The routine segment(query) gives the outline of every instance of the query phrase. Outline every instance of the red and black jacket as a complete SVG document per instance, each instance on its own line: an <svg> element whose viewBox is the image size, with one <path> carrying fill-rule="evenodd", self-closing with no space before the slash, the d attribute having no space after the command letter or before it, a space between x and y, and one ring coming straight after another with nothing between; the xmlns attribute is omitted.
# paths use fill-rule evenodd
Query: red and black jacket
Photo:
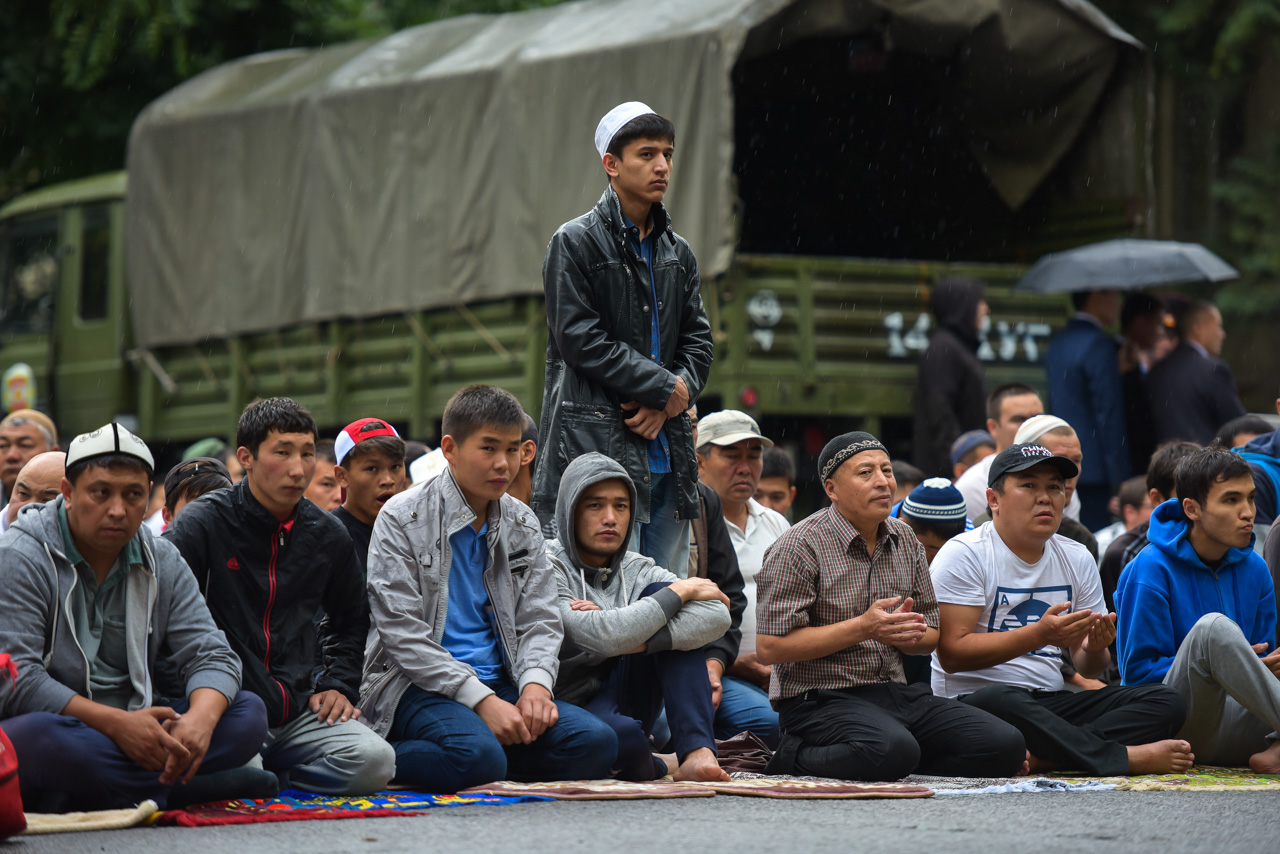
<svg viewBox="0 0 1280 854"><path fill-rule="evenodd" d="M292 518L282 524L257 501L244 480L231 488L209 493L188 505L162 535L176 546L195 575L213 617L243 664L243 688L259 695L265 703L270 727L282 726L306 710L312 694L337 689L354 704L358 701L369 615L363 575L351 537L338 519L303 497ZM313 682L318 643L322 647L324 667ZM319 610L326 614L318 639L313 620Z"/></svg>

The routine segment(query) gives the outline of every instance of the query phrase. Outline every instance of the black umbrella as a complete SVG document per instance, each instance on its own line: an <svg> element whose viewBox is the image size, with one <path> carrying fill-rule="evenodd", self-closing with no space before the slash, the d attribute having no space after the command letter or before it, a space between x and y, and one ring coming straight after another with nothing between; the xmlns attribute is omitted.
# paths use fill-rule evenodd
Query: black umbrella
<svg viewBox="0 0 1280 854"><path fill-rule="evenodd" d="M1016 285L1015 290L1048 294L1100 290L1126 290L1198 282L1220 282L1238 278L1239 272L1200 244L1136 239L1117 239L1046 255L1039 259Z"/></svg>

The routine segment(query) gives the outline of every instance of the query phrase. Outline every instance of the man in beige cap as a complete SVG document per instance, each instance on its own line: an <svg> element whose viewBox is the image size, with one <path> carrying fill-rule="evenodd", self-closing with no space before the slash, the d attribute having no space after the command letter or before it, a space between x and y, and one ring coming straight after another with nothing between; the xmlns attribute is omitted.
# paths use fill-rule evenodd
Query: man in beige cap
<svg viewBox="0 0 1280 854"><path fill-rule="evenodd" d="M791 525L781 514L761 505L754 497L761 477L763 454L775 444L762 434L756 421L743 411L725 410L708 415L699 422L696 443L700 481L717 493L723 508L723 516L743 580L746 605L741 622L741 639L736 660L730 663L722 683L724 696L717 714L717 725L724 716L742 724L737 731L750 730L772 745L778 738L777 716L768 705L767 692L772 669L757 661L755 621L756 595L755 577L763 563L765 552Z"/></svg>
<svg viewBox="0 0 1280 854"><path fill-rule="evenodd" d="M12 412L0 422L0 498L7 499L12 495L15 480L24 466L36 455L59 449L56 427L48 416L34 409L20 409Z"/></svg>

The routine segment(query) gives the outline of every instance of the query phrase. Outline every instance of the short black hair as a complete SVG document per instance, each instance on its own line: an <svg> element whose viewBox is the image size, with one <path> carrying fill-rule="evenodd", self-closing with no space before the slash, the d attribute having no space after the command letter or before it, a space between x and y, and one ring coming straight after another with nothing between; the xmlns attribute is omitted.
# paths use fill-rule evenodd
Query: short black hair
<svg viewBox="0 0 1280 854"><path fill-rule="evenodd" d="M1181 500L1190 498L1203 507L1214 484L1246 476L1252 477L1252 469L1244 459L1230 450L1211 446L1200 449L1184 458L1178 466L1176 474L1177 497Z"/></svg>
<svg viewBox="0 0 1280 854"><path fill-rule="evenodd" d="M335 441L331 439L321 439L316 442L315 447L316 458L336 465Z"/></svg>
<svg viewBox="0 0 1280 854"><path fill-rule="evenodd" d="M905 484L912 484L919 485L926 479L923 471L917 467L905 461L896 460L891 462L891 466L895 481L899 487Z"/></svg>
<svg viewBox="0 0 1280 854"><path fill-rule="evenodd" d="M900 520L907 524L918 536L924 534L931 534L944 541L944 542L961 533L966 529L966 519L941 520L925 519L909 515L904 510L900 515Z"/></svg>
<svg viewBox="0 0 1280 854"><path fill-rule="evenodd" d="M1002 385L995 389L989 396L987 402L987 415L989 419L999 422L1002 403L1007 398L1028 395L1034 395L1039 396L1039 392L1031 386L1023 383L1014 382Z"/></svg>
<svg viewBox="0 0 1280 854"><path fill-rule="evenodd" d="M283 433L309 433L313 438L319 435L315 420L307 409L292 399L276 397L256 400L247 405L242 413L237 426L236 438L237 446L247 448L255 460L261 444L272 431Z"/></svg>
<svg viewBox="0 0 1280 854"><path fill-rule="evenodd" d="M1191 442L1176 440L1159 445L1151 457L1146 477L1147 489L1154 489L1167 499L1176 495L1176 472L1180 463L1183 459L1200 450L1200 446Z"/></svg>
<svg viewBox="0 0 1280 854"><path fill-rule="evenodd" d="M151 467L141 458L131 454L119 453L109 453L90 457L77 461L65 469L65 478L74 486L80 477L90 468L123 468L131 471L144 473L147 477L148 481L152 480L154 473Z"/></svg>
<svg viewBox="0 0 1280 854"><path fill-rule="evenodd" d="M376 453L380 454L390 459L394 462L404 463L406 454L406 442L397 436L380 435L361 440L354 445L347 453L342 464L344 470L352 465L353 461L363 456Z"/></svg>
<svg viewBox="0 0 1280 854"><path fill-rule="evenodd" d="M505 390L491 385L475 384L463 388L454 394L447 403L442 418L442 432L460 444L476 432L486 427L523 431L525 424L525 413L517 399Z"/></svg>
<svg viewBox="0 0 1280 854"><path fill-rule="evenodd" d="M789 487L795 485L795 478L796 474L795 465L789 454L781 448L775 446L767 450L762 457L762 464L761 479L768 478L783 478Z"/></svg>
<svg viewBox="0 0 1280 854"><path fill-rule="evenodd" d="M1145 477L1141 475L1137 475L1122 482L1118 490L1117 496L1121 508L1128 506L1140 509L1147 495L1147 489Z"/></svg>
<svg viewBox="0 0 1280 854"><path fill-rule="evenodd" d="M1141 292L1133 292L1126 296L1122 306L1120 317L1120 327L1122 332L1128 329L1134 322L1140 318L1157 314L1162 316L1166 309L1164 301L1153 295Z"/></svg>
<svg viewBox="0 0 1280 854"><path fill-rule="evenodd" d="M539 425L531 416L525 413L524 417L525 421L521 439L521 442L532 441L536 444L540 444Z"/></svg>
<svg viewBox="0 0 1280 854"><path fill-rule="evenodd" d="M230 488L232 484L228 478L220 472L210 468L185 478L174 492L166 492L164 505L171 515L175 513L176 506L179 500L193 501L202 496L223 489Z"/></svg>
<svg viewBox="0 0 1280 854"><path fill-rule="evenodd" d="M1075 291L1070 293L1070 298L1074 311L1082 311L1092 291Z"/></svg>
<svg viewBox="0 0 1280 854"><path fill-rule="evenodd" d="M1236 434L1244 432L1259 434L1273 433L1276 427L1260 415L1247 414L1230 420L1220 427L1214 440L1214 444L1226 449L1234 447L1233 439Z"/></svg>
<svg viewBox="0 0 1280 854"><path fill-rule="evenodd" d="M636 140L642 139L663 140L674 145L676 136L674 125L667 117L654 113L650 113L634 118L616 132L605 152L619 159L627 145Z"/></svg>
<svg viewBox="0 0 1280 854"><path fill-rule="evenodd" d="M1176 315L1176 328L1179 336L1185 339L1189 330L1204 316L1217 307L1213 303L1202 299L1194 299L1189 301L1183 310Z"/></svg>

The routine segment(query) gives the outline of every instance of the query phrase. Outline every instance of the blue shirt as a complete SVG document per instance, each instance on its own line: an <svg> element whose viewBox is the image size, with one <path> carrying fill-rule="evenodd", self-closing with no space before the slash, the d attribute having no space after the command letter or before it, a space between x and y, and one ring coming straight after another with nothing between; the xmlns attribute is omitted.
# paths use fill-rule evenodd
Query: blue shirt
<svg viewBox="0 0 1280 854"><path fill-rule="evenodd" d="M632 248L636 251L649 274L651 309L650 359L661 365L659 311L653 267L654 243L654 233L651 229L649 234L641 240L638 229L624 214L623 218L628 231ZM658 436L649 442L648 452L649 470L654 474L669 473L671 469L667 435L664 427L659 432Z"/></svg>
<svg viewBox="0 0 1280 854"><path fill-rule="evenodd" d="M482 683L503 679L501 652L491 620L492 611L483 579L488 557L487 522L478 532L469 524L449 538L452 554L448 578L448 613L441 643L454 658L471 666Z"/></svg>

